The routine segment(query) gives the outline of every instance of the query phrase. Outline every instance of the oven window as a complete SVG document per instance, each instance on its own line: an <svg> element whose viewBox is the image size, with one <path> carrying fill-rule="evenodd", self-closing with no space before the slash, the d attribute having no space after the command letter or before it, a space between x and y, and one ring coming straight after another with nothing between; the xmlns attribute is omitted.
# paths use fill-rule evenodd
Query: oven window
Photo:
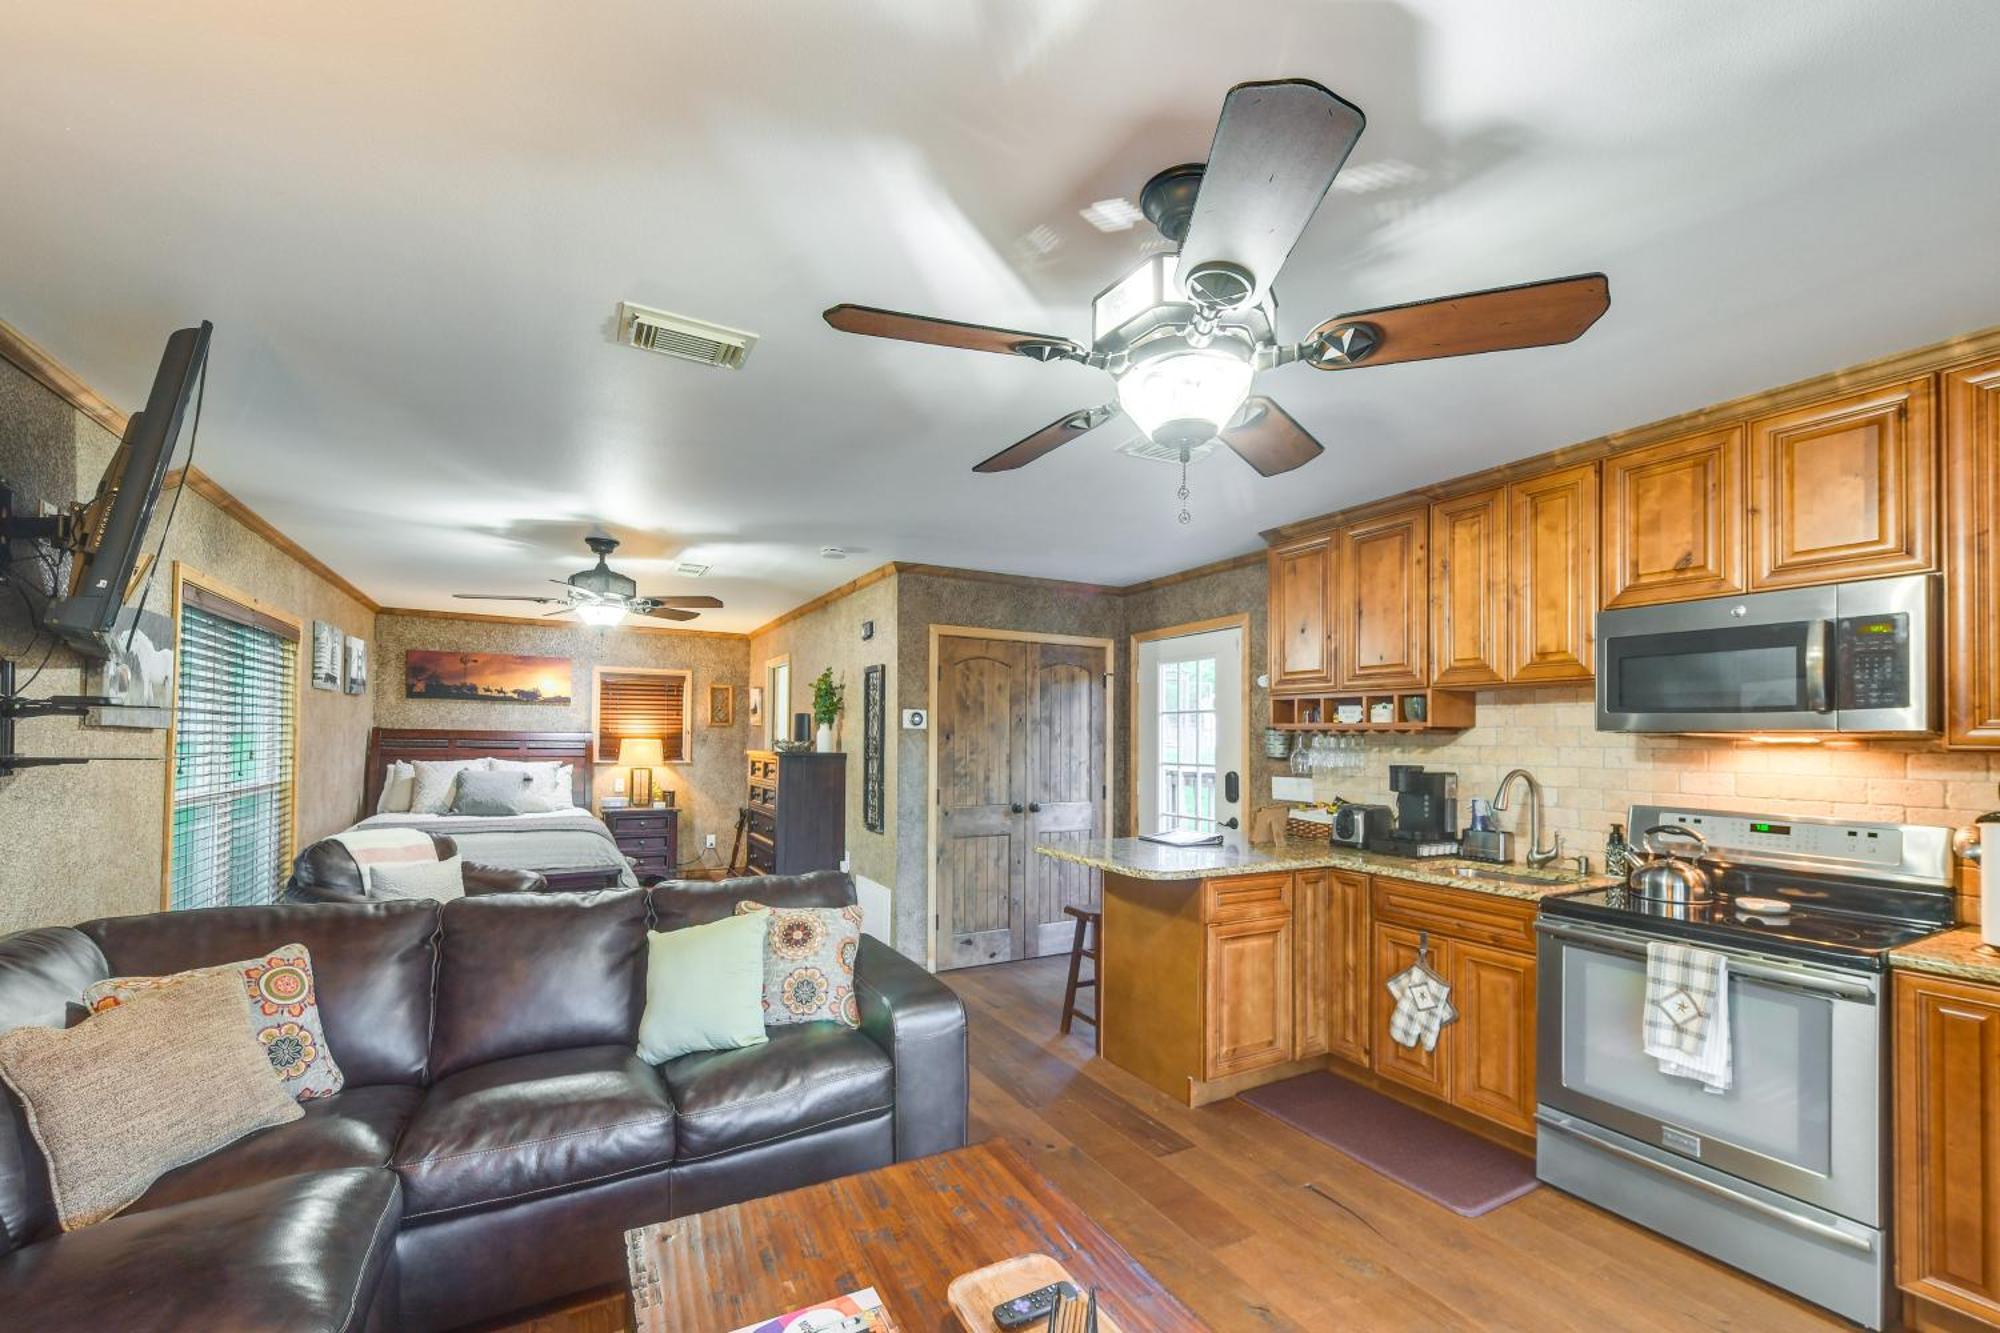
<svg viewBox="0 0 2000 1333"><path fill-rule="evenodd" d="M1665 1076L1642 1050L1645 960L1573 947L1563 953L1562 1082L1566 1088L1638 1115L1820 1175L1831 1167L1832 1001L1735 975L1730 980L1733 1086L1724 1094L1711 1094L1694 1080Z"/></svg>
<svg viewBox="0 0 2000 1333"><path fill-rule="evenodd" d="M1620 713L1687 714L1781 713L1802 711L1805 706L1804 647L1807 625L1802 623L1723 630L1650 635L1615 639L1607 647L1613 710Z"/></svg>

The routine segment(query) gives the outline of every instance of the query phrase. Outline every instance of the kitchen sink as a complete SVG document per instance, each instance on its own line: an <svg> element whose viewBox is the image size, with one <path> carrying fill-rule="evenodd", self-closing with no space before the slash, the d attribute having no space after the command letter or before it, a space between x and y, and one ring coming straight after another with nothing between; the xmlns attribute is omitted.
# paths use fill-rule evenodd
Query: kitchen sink
<svg viewBox="0 0 2000 1333"><path fill-rule="evenodd" d="M1497 867L1454 865L1449 868L1449 873L1455 877L1472 880L1488 880L1516 884L1542 886L1560 882L1561 876L1544 873L1513 871Z"/></svg>

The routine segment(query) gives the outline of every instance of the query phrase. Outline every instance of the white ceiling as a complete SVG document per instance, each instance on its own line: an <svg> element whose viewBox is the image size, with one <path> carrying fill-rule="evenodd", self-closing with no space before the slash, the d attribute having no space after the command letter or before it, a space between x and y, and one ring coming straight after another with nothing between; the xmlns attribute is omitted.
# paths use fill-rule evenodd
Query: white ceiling
<svg viewBox="0 0 2000 1333"><path fill-rule="evenodd" d="M0 313L122 407L140 404L166 332L205 316L217 325L199 467L383 603L446 608L453 590L525 591L587 563L580 538L597 523L630 541L619 563L653 593L698 590L670 573L677 558L714 566L698 587L730 602L698 625L741 630L889 558L1122 584L1254 548L1258 529L2000 321L2000 148L1990 93L2000 5L1862 0L1251 3L1244 0L788 0L614 3L19 3L2 6ZM836 335L818 313L842 299L1088 339L1088 299L1142 253L1150 228L1102 236L1078 212L1206 149L1222 94L1235 81L1313 77L1360 105L1370 118L1345 179L1313 222L1278 285L1285 337L1342 311L1597 269L1611 276L1611 313L1573 346L1333 374L1288 366L1260 380L1329 450L1301 472L1265 481L1224 453L1195 467L1192 525L1176 524L1172 467L1119 456L1113 427L1009 476L974 476L970 464L1063 413L1110 397L1100 371ZM742 372L709 371L613 345L610 316L624 298L754 330L762 339Z"/></svg>

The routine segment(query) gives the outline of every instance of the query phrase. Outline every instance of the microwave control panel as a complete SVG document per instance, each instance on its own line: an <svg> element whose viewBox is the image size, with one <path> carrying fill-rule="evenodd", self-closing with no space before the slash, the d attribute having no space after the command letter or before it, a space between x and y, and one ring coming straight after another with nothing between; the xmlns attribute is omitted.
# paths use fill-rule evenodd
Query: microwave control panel
<svg viewBox="0 0 2000 1333"><path fill-rule="evenodd" d="M1911 686L1910 617L1905 614L1845 617L1837 621L1837 707L1847 709L1906 708L1910 704Z"/></svg>

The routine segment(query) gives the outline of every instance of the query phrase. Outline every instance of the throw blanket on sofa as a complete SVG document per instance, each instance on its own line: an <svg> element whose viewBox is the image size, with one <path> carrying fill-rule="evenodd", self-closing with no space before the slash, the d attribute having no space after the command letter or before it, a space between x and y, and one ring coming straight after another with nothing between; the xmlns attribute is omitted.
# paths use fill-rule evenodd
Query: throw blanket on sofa
<svg viewBox="0 0 2000 1333"><path fill-rule="evenodd" d="M360 871L364 891L372 890L372 871L375 866L390 863L433 862L439 858L436 847L427 833L416 827L370 827L357 826L331 836L352 856Z"/></svg>
<svg viewBox="0 0 2000 1333"><path fill-rule="evenodd" d="M470 816L394 813L372 815L349 832L385 830L450 835L466 862L497 868L541 872L588 869L617 871L619 885L636 888L638 881L605 824L584 810L573 809L567 812L510 816Z"/></svg>

